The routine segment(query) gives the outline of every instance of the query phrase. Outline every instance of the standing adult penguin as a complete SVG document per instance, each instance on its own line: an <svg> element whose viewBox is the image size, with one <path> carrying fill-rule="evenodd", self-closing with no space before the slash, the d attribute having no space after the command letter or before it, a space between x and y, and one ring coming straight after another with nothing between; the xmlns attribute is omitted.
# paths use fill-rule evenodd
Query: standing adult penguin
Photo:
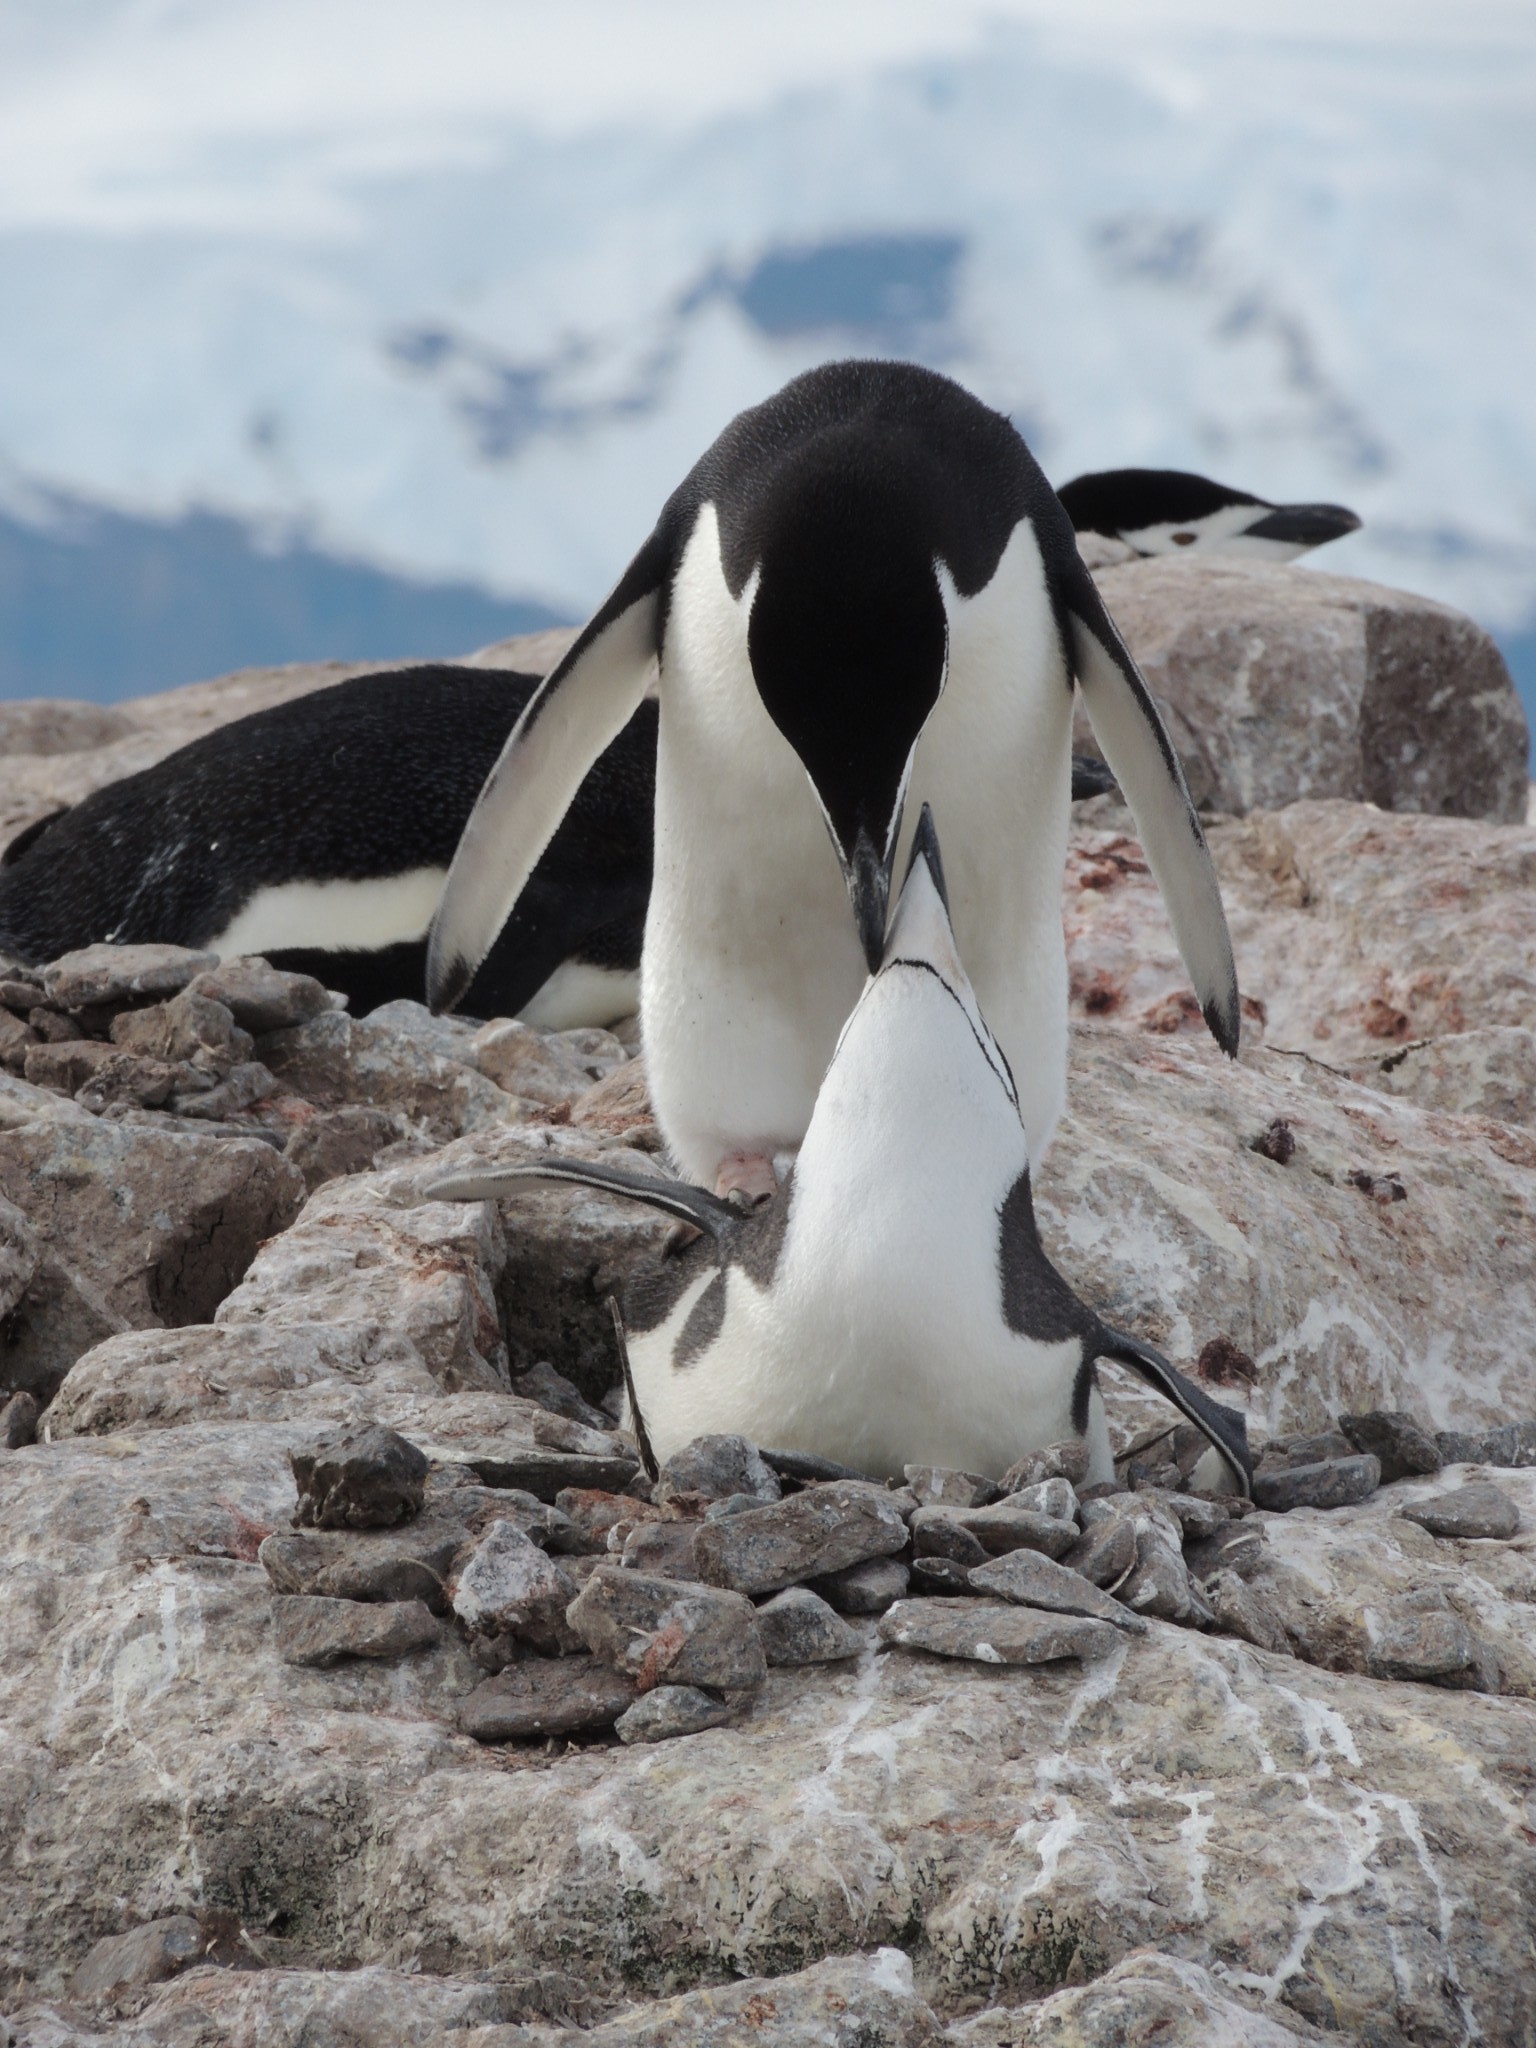
<svg viewBox="0 0 1536 2048"><path fill-rule="evenodd" d="M771 1204L744 1217L705 1190L551 1152L524 1165L453 1177L427 1188L430 1199L504 1198L529 1179L567 1179L645 1202L697 1226L699 1236L628 1283L623 1304L633 1424L663 1460L701 1434L744 1434L754 1442L831 1459L880 1479L923 1461L997 1477L1022 1454L1074 1436L1087 1442L1091 1482L1114 1477L1106 1418L1094 1364L1104 1356L1126 1365L1173 1402L1206 1433L1219 1456L1199 1477L1246 1494L1250 1472L1243 1417L1211 1400L1152 1347L1103 1323L1052 1265L1040 1244L1032 1204L1029 1148L1010 1067L989 1030L955 948L936 833L924 806L908 874L879 964L845 1027L818 1092L809 1127L785 1188Z"/></svg>
<svg viewBox="0 0 1536 2048"><path fill-rule="evenodd" d="M1169 737L1077 551L1070 521L1014 427L947 378L908 363L840 362L811 371L731 423L669 499L649 540L520 720L470 816L431 932L428 1000L450 1008L468 986L591 762L632 714L659 659L656 850L642 971L642 1016L653 1102L671 1152L691 1175L749 1199L773 1190L772 1156L803 1138L827 1060L868 966L879 963L909 786L948 818L954 927L972 979L1017 1075L1034 1155L1050 1142L1066 1092L1067 980L1059 897L1068 819L1074 674L1106 758L1131 807L1210 1028L1229 1054L1238 1047L1239 995L1215 874Z"/></svg>
<svg viewBox="0 0 1536 2048"><path fill-rule="evenodd" d="M1191 551L1214 552L1281 563L1360 528L1360 517L1344 507L1325 503L1278 505L1189 471L1130 468L1085 474L1060 487L1059 496L1077 532L1118 540L1142 557Z"/></svg>

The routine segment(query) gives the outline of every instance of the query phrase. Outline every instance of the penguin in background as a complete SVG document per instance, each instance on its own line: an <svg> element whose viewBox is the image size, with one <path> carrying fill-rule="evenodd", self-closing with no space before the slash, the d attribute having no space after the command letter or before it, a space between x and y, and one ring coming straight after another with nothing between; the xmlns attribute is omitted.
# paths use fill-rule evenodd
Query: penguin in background
<svg viewBox="0 0 1536 2048"><path fill-rule="evenodd" d="M883 957L890 878L911 836L908 801L930 799L946 818L956 934L974 985L1017 1076L1034 1155L1044 1154L1064 1103L1068 986L1059 902L1068 817L1074 677L1110 769L1129 803L1212 1035L1234 1055L1240 1026L1236 978L1217 882L1171 741L1078 553L1071 522L1013 426L943 375L909 364L857 361L823 365L733 421L679 486L617 586L523 713L466 826L429 939L428 1000L441 1010L462 1000L590 764L626 724L659 661L656 853L641 980L642 1020L654 1107L672 1155L692 1177L746 1202L772 1193L775 1157L803 1139L823 1072L865 975Z"/></svg>
<svg viewBox="0 0 1536 2048"><path fill-rule="evenodd" d="M1183 471L1130 468L1085 474L1060 487L1058 495L1077 532L1120 541L1141 557L1195 550L1282 563L1361 528L1361 519L1349 509L1329 504L1276 505L1198 474Z"/></svg>
<svg viewBox="0 0 1536 2048"><path fill-rule="evenodd" d="M34 965L90 943L173 943L229 955L254 952L346 994L355 1013L424 991L426 936L465 818L540 677L515 671L428 665L353 678L230 723L24 830L0 858L0 950ZM633 1012L651 863L657 707L645 702L597 761L465 995L473 1015L518 1015L543 1028L610 1023Z"/></svg>
<svg viewBox="0 0 1536 2048"><path fill-rule="evenodd" d="M629 1283L622 1309L633 1426L662 1461L700 1434L739 1433L758 1443L829 1458L879 1480L926 1461L997 1478L1022 1454L1074 1436L1089 1445L1091 1483L1114 1478L1097 1359L1110 1358L1130 1368L1204 1430L1214 1449L1196 1470L1199 1484L1247 1494L1252 1475L1243 1417L1210 1399L1151 1346L1106 1326L1051 1264L1040 1244L1032 1203L1029 1147L1010 1064L986 1024L955 946L937 837L926 805L914 837L912 860L879 960L839 1038L786 1185L772 1204L745 1214L702 1188L562 1156L443 1180L426 1189L428 1199L504 1199L526 1180L563 1179L649 1204L697 1227L693 1240Z"/></svg>

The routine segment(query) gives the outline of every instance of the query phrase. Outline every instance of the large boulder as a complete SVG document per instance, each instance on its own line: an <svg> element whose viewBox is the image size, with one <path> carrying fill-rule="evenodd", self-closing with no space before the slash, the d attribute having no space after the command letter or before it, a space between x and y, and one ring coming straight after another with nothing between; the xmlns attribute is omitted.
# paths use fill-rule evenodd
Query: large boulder
<svg viewBox="0 0 1536 2048"><path fill-rule="evenodd" d="M1173 731L1196 801L1202 808L1237 814L1312 797L1364 800L1387 809L1521 822L1527 813L1527 722L1502 658L1488 634L1462 613L1427 598L1306 568L1208 558L1155 558L1100 568L1096 580Z"/></svg>

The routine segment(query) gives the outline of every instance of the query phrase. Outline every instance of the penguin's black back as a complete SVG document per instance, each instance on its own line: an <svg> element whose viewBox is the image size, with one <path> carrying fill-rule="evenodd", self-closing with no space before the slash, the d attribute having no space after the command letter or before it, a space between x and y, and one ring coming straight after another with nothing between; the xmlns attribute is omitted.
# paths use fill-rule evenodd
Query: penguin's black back
<svg viewBox="0 0 1536 2048"><path fill-rule="evenodd" d="M1231 505L1263 506L1268 502L1193 472L1130 468L1085 474L1061 486L1058 494L1075 531L1093 533L1109 538L1163 524L1199 520Z"/></svg>
<svg viewBox="0 0 1536 2048"><path fill-rule="evenodd" d="M257 891L294 882L356 882L449 865L476 797L539 677L508 670L429 665L354 678L226 725L28 831L0 869L0 948L38 962L94 942L202 944L220 934ZM636 966L651 869L657 706L647 702L590 773L471 992L482 1015L519 1009L563 960L575 953L597 965ZM358 1009L401 995L423 995L424 941L367 953L269 948L276 962L313 971L350 995Z"/></svg>

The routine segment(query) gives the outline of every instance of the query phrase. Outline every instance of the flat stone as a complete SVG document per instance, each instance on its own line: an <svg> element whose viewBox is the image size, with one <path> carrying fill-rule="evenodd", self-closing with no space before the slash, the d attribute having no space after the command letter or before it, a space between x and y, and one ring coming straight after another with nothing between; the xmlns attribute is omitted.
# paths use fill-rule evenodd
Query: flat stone
<svg viewBox="0 0 1536 2048"><path fill-rule="evenodd" d="M1379 1618L1367 1653L1367 1665L1372 1677L1433 1682L1455 1677L1473 1668L1477 1660L1474 1638L1464 1622L1450 1608L1441 1593L1432 1591L1405 1596L1397 1607Z"/></svg>
<svg viewBox="0 0 1536 2048"><path fill-rule="evenodd" d="M910 1599L893 1606L876 1624L881 1640L889 1646L990 1664L1029 1665L1075 1657L1090 1661L1106 1656L1122 1637L1119 1629L1096 1619L1045 1613L1011 1605L936 1599Z"/></svg>
<svg viewBox="0 0 1536 2048"><path fill-rule="evenodd" d="M0 1449L13 1450L26 1447L36 1441L39 1407L33 1395L23 1389L0 1403Z"/></svg>
<svg viewBox="0 0 1536 2048"><path fill-rule="evenodd" d="M1433 1437L1443 1465L1482 1462L1481 1453L1484 1439L1481 1435L1455 1431L1436 1431Z"/></svg>
<svg viewBox="0 0 1536 2048"><path fill-rule="evenodd" d="M1291 1647L1281 1619L1270 1604L1232 1569L1218 1569L1203 1581L1203 1591L1219 1629L1263 1649L1280 1654L1289 1654Z"/></svg>
<svg viewBox="0 0 1536 2048"><path fill-rule="evenodd" d="M76 1092L77 1101L94 1114L101 1114L117 1102L151 1109L167 1102L180 1086L191 1080L206 1085L208 1077L197 1075L196 1070L159 1059L122 1052L101 1062Z"/></svg>
<svg viewBox="0 0 1536 2048"><path fill-rule="evenodd" d="M505 1092L547 1106L571 1104L594 1085L592 1063L562 1041L562 1034L547 1034L519 1021L500 1019L485 1024L473 1035L468 1048L468 1062Z"/></svg>
<svg viewBox="0 0 1536 2048"><path fill-rule="evenodd" d="M200 973L217 966L217 955L169 945L151 944L116 947L99 943L66 954L43 969L43 987L49 1003L66 1010L132 998L174 995Z"/></svg>
<svg viewBox="0 0 1536 2048"><path fill-rule="evenodd" d="M344 1433L310 1451L290 1454L299 1500L294 1519L296 1527L343 1528L388 1527L414 1516L422 1508L428 1461L422 1451L387 1426L377 1425Z"/></svg>
<svg viewBox="0 0 1536 2048"><path fill-rule="evenodd" d="M223 1004L246 1032L256 1035L298 1026L334 1007L330 993L312 976L276 969L260 956L235 956L197 975L189 985L190 992Z"/></svg>
<svg viewBox="0 0 1536 2048"><path fill-rule="evenodd" d="M740 1435L714 1435L697 1438L664 1462L653 1494L659 1504L681 1494L696 1494L713 1501L743 1494L760 1503L776 1502L783 1494L778 1475L767 1465L754 1445Z"/></svg>
<svg viewBox="0 0 1536 2048"><path fill-rule="evenodd" d="M1285 1433L1271 1438L1263 1447L1258 1461L1260 1469L1293 1468L1346 1459L1355 1453L1356 1447L1341 1429L1335 1428L1323 1431Z"/></svg>
<svg viewBox="0 0 1536 2048"><path fill-rule="evenodd" d="M970 1570L970 1585L983 1595L1003 1598L1021 1606L1062 1614L1091 1616L1134 1634L1146 1634L1147 1623L1069 1567L1031 1550L1020 1549Z"/></svg>
<svg viewBox="0 0 1536 2048"><path fill-rule="evenodd" d="M763 1593L901 1550L909 1538L901 1513L879 1489L861 1482L838 1481L817 1485L769 1505L702 1526L695 1549L702 1580L748 1594Z"/></svg>
<svg viewBox="0 0 1536 2048"><path fill-rule="evenodd" d="M776 1594L757 1608L757 1623L768 1666L774 1667L838 1661L857 1655L863 1647L863 1638L836 1613L829 1603L807 1588L793 1587Z"/></svg>
<svg viewBox="0 0 1536 2048"><path fill-rule="evenodd" d="M567 1610L567 1621L590 1650L635 1677L642 1693L662 1684L744 1690L760 1686L767 1671L754 1608L743 1595L709 1586L690 1585L601 1562Z"/></svg>
<svg viewBox="0 0 1536 2048"><path fill-rule="evenodd" d="M691 1685L661 1685L643 1695L616 1720L615 1731L625 1744L649 1743L700 1732L720 1725L731 1718L732 1707Z"/></svg>
<svg viewBox="0 0 1536 2048"><path fill-rule="evenodd" d="M1229 1508L1220 1497L1170 1492L1158 1495L1159 1503L1176 1521L1185 1544L1209 1539L1230 1522Z"/></svg>
<svg viewBox="0 0 1536 2048"><path fill-rule="evenodd" d="M217 1122L233 1117L278 1092L278 1084L270 1071L261 1061L239 1062L211 1088L195 1092L179 1091L173 1096L171 1106L177 1115Z"/></svg>
<svg viewBox="0 0 1536 2048"><path fill-rule="evenodd" d="M874 1616L883 1613L897 1600L907 1596L910 1576L908 1567L892 1557L870 1559L836 1572L819 1575L811 1581L811 1588L840 1613L858 1616Z"/></svg>
<svg viewBox="0 0 1536 2048"><path fill-rule="evenodd" d="M1008 1508L1039 1514L1058 1520L1074 1521L1078 1518L1079 1502L1075 1487L1065 1476L1057 1475L1019 1487L1008 1495L1004 1503Z"/></svg>
<svg viewBox="0 0 1536 2048"><path fill-rule="evenodd" d="M913 1516L912 1539L915 1559L942 1559L964 1570L985 1561L989 1553L979 1537L964 1527L960 1515L965 1511L954 1507L924 1507Z"/></svg>
<svg viewBox="0 0 1536 2048"><path fill-rule="evenodd" d="M522 1490L552 1504L565 1489L622 1491L639 1472L638 1460L615 1455L557 1451L512 1444L478 1447L464 1457L488 1486Z"/></svg>
<svg viewBox="0 0 1536 2048"><path fill-rule="evenodd" d="M1177 1521L1148 1496L1138 1496L1133 1515L1137 1547L1137 1563L1126 1579L1116 1587L1116 1597L1137 1613L1167 1619L1187 1625L1204 1623L1210 1619L1210 1610L1192 1582L1181 1550L1181 1533Z"/></svg>
<svg viewBox="0 0 1536 2048"><path fill-rule="evenodd" d="M1001 1488L997 1482L979 1475L931 1465L906 1465L903 1478L921 1506L951 1506L966 1508L988 1505L1001 1498Z"/></svg>
<svg viewBox="0 0 1536 2048"><path fill-rule="evenodd" d="M423 1602L370 1603L305 1596L274 1595L272 1603L273 1626L279 1656L287 1663L299 1666L325 1667L349 1658L390 1659L436 1644L441 1638L440 1626Z"/></svg>
<svg viewBox="0 0 1536 2048"><path fill-rule="evenodd" d="M577 1640L564 1616L578 1592L574 1579L511 1521L495 1521L467 1546L456 1564L447 1590L453 1611L466 1628L479 1660L510 1661L512 1642L525 1641L537 1649L555 1654L576 1648Z"/></svg>
<svg viewBox="0 0 1536 2048"><path fill-rule="evenodd" d="M621 1554L623 1567L659 1577L694 1582L699 1579L694 1545L698 1524L684 1521L645 1521L634 1526L625 1538Z"/></svg>
<svg viewBox="0 0 1536 2048"><path fill-rule="evenodd" d="M1137 1563L1137 1545L1134 1521L1127 1515L1117 1513L1089 1525L1076 1544L1062 1554L1061 1563L1097 1588L1109 1587L1124 1579Z"/></svg>
<svg viewBox="0 0 1536 2048"><path fill-rule="evenodd" d="M430 1605L442 1603L451 1565L468 1534L466 1522L453 1516L428 1512L397 1530L308 1530L274 1533L262 1542L256 1556L278 1593L366 1601L422 1601Z"/></svg>
<svg viewBox="0 0 1536 2048"><path fill-rule="evenodd" d="M602 1488L572 1487L562 1488L555 1500L557 1510L565 1514L583 1535L586 1548L606 1549L618 1531L628 1531L645 1522L669 1519L665 1510L631 1495Z"/></svg>
<svg viewBox="0 0 1536 2048"><path fill-rule="evenodd" d="M1403 1508L1403 1515L1439 1538L1508 1540L1518 1532L1521 1520L1515 1504L1501 1488L1490 1482L1475 1482Z"/></svg>
<svg viewBox="0 0 1536 2048"><path fill-rule="evenodd" d="M26 1048L21 1068L27 1081L36 1087L55 1090L73 1097L121 1057L112 1045L82 1038L67 1041L39 1043Z"/></svg>
<svg viewBox="0 0 1536 2048"><path fill-rule="evenodd" d="M587 1654L552 1659L532 1657L513 1664L469 1693L457 1706L457 1721L462 1732L483 1743L536 1739L608 1729L638 1696L634 1679Z"/></svg>
<svg viewBox="0 0 1536 2048"><path fill-rule="evenodd" d="M613 1422L611 1417L588 1401L568 1378L546 1361L537 1361L510 1378L510 1388L512 1392L537 1403L550 1411L594 1429L611 1430Z"/></svg>
<svg viewBox="0 0 1536 2048"><path fill-rule="evenodd" d="M232 1011L221 1002L188 988L168 1001L120 1013L111 1024L111 1040L125 1051L168 1062L194 1061L220 1065L225 1069L250 1058L254 1048L251 1034L236 1023Z"/></svg>
<svg viewBox="0 0 1536 2048"><path fill-rule="evenodd" d="M914 1515L912 1525L915 1545L932 1528L954 1526L977 1540L987 1555L1001 1555L1020 1547L1035 1549L1058 1558L1075 1545L1080 1534L1074 1521L1015 1506L1011 1497L996 1504L969 1510L943 1508L921 1509Z"/></svg>
<svg viewBox="0 0 1536 2048"><path fill-rule="evenodd" d="M206 1945L201 1923L191 1914L178 1914L146 1922L122 1934L98 1940L74 1973L70 1983L70 1996L88 2004L109 2004L140 1988L165 1981L202 1956Z"/></svg>
<svg viewBox="0 0 1536 2048"><path fill-rule="evenodd" d="M1375 1455L1381 1468L1381 1484L1440 1470L1443 1460L1433 1435L1403 1411L1374 1410L1361 1414L1339 1416L1339 1429L1358 1453Z"/></svg>
<svg viewBox="0 0 1536 2048"><path fill-rule="evenodd" d="M1252 1497L1260 1507L1281 1512L1300 1507L1328 1509L1354 1505L1375 1492L1380 1482L1380 1466L1374 1455L1362 1454L1321 1462L1255 1473Z"/></svg>
<svg viewBox="0 0 1536 2048"><path fill-rule="evenodd" d="M1089 1464L1089 1451L1086 1443L1076 1439L1069 1439L1024 1455L1009 1468L999 1483L1003 1494L1008 1495L1026 1486L1057 1476L1064 1477L1076 1488L1086 1480Z"/></svg>
<svg viewBox="0 0 1536 2048"><path fill-rule="evenodd" d="M1485 1434L1480 1445L1479 1462L1505 1469L1520 1469L1536 1465L1536 1420L1504 1425Z"/></svg>

